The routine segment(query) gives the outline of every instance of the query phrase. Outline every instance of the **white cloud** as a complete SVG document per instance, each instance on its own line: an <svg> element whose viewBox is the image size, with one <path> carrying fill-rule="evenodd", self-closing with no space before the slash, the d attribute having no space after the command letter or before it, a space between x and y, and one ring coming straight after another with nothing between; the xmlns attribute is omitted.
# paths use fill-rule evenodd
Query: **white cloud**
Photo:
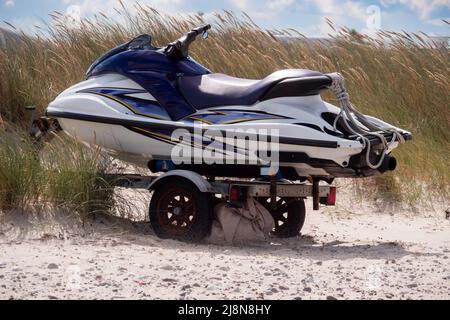
<svg viewBox="0 0 450 320"><path fill-rule="evenodd" d="M243 11L247 11L252 5L252 1L250 0L230 0L230 2L238 8Z"/></svg>
<svg viewBox="0 0 450 320"><path fill-rule="evenodd" d="M367 11L367 6L362 5L362 3L349 0L341 1L343 0L305 0L311 5L317 9L322 17L319 24L311 27L309 29L306 33L322 37L326 37L330 34L332 35L337 33L328 24L325 18L329 18L335 26L351 26L362 23L366 24L370 14Z"/></svg>
<svg viewBox="0 0 450 320"><path fill-rule="evenodd" d="M31 33L33 34L39 31L39 29L44 27L42 21L37 18L33 17L18 17L20 18L9 19L8 22L10 24L16 29L22 31L26 33Z"/></svg>
<svg viewBox="0 0 450 320"><path fill-rule="evenodd" d="M15 0L6 0L4 1L5 7L10 8L14 7L15 5Z"/></svg>
<svg viewBox="0 0 450 320"><path fill-rule="evenodd" d="M346 0L305 0L301 1L295 0L267 0L263 1L251 0L228 0L229 3L241 10L246 12L259 23L263 25L269 23L274 26L278 24L284 24L283 18L283 14L288 11L296 11L301 20L302 15L317 17L315 25L301 25L301 32L307 35L322 36L335 33L326 22L325 17L329 18L338 26L350 26L359 25L365 27L368 20L371 14L367 12L368 6L364 5L362 1ZM292 27L300 28L300 25L293 25Z"/></svg>
<svg viewBox="0 0 450 320"><path fill-rule="evenodd" d="M239 10L244 11L250 14L259 13L267 10L267 9L278 12L287 8L295 3L295 0L268 0L264 1L248 0L230 0L227 1L239 9Z"/></svg>
<svg viewBox="0 0 450 320"><path fill-rule="evenodd" d="M366 10L366 6L364 6L359 2L352 1L348 0L344 1L338 0L307 0L314 4L318 8L320 12L333 20L340 20L344 19L353 18L359 20L363 20L367 18Z"/></svg>
<svg viewBox="0 0 450 320"><path fill-rule="evenodd" d="M296 0L268 0L264 1L252 0L228 0L228 3L233 7L239 11L242 11L250 15L252 19L255 19L255 21L260 22L264 21L265 22L270 21L273 23L278 19L282 11L295 4Z"/></svg>
<svg viewBox="0 0 450 320"><path fill-rule="evenodd" d="M120 4L118 0L105 0L101 1L83 0L62 0L67 6L74 8L74 6L78 6L80 9L80 14L82 18L100 12L108 16L113 17L117 16L118 14L114 9L120 8ZM185 0L142 0L138 2L141 6L148 5L157 10L165 12L170 12L172 13L180 11L179 6ZM123 5L128 9L130 13L134 13L137 9L135 0L122 0Z"/></svg>
<svg viewBox="0 0 450 320"><path fill-rule="evenodd" d="M442 20L445 20L450 21L450 18L444 19L445 18L439 19L440 18L436 19L431 19L426 21L426 23L434 26L446 26L446 23Z"/></svg>
<svg viewBox="0 0 450 320"><path fill-rule="evenodd" d="M289 7L295 3L295 0L270 0L266 2L267 7L271 10L273 10L278 11L283 10Z"/></svg>
<svg viewBox="0 0 450 320"><path fill-rule="evenodd" d="M445 7L450 8L450 1L448 0L390 0L381 0L381 4L386 7L393 4L401 4L405 5L412 10L416 11L418 15L421 20L425 20L429 18L432 13L441 8Z"/></svg>

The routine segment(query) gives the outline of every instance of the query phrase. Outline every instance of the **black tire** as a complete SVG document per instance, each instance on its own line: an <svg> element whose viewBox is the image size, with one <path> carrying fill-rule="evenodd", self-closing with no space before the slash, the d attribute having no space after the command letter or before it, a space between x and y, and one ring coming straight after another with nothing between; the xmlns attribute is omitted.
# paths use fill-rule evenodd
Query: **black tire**
<svg viewBox="0 0 450 320"><path fill-rule="evenodd" d="M282 198L277 200L277 210L273 209L270 202L270 198L260 198L259 200L271 214L275 221L275 227L271 234L274 236L280 238L287 238L298 237L304 225L306 218L306 209L304 200L302 199Z"/></svg>
<svg viewBox="0 0 450 320"><path fill-rule="evenodd" d="M155 190L150 203L150 222L156 235L163 239L172 239L190 242L198 242L205 238L210 232L213 218L211 200L209 194L202 193L195 185L187 181L181 181L168 181L162 184Z"/></svg>

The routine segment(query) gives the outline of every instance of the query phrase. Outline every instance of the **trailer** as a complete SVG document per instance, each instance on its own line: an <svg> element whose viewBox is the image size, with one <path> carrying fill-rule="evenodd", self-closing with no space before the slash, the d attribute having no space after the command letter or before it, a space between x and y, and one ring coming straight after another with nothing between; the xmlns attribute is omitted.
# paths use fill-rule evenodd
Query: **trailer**
<svg viewBox="0 0 450 320"><path fill-rule="evenodd" d="M336 199L336 187L329 185L320 185L318 180L308 183L294 182L272 178L267 181L224 179L217 180L213 177L204 177L192 171L180 170L173 170L158 176L128 175L110 175L108 181L114 181L114 187L148 190L153 192L149 208L149 214L150 222L157 236L164 239L175 239L185 241L198 241L204 238L210 231L211 225L214 218L213 213L215 206L225 202L234 207L243 207L248 197L256 199L270 212L275 222L275 228L272 233L275 237L286 238L298 236L305 222L306 214L305 199L313 198L313 210L319 210L320 205L331 206L335 205Z"/></svg>

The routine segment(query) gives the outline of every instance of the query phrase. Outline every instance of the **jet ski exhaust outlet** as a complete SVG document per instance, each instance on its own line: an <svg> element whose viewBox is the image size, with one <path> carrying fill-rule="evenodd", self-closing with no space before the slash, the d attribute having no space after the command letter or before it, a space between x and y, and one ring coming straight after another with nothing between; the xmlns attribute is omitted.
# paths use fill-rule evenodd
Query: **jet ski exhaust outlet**
<svg viewBox="0 0 450 320"><path fill-rule="evenodd" d="M405 140L400 131L393 128L383 128L371 121L357 110L350 101L346 86L344 77L339 73L327 74L332 80L332 85L328 88L335 93L338 99L341 111L335 120L333 125L335 130L337 131L337 125L339 120L342 119L342 123L346 130L356 136L358 141L362 143L363 147L366 151L365 161L367 166L372 169L377 170L386 165L386 159L393 145L397 142L404 143ZM376 165L371 162L370 157L372 150L372 148L369 137L375 137L381 140L382 148L383 149L379 150L380 158ZM392 140L388 141L384 134L388 135L392 134Z"/></svg>

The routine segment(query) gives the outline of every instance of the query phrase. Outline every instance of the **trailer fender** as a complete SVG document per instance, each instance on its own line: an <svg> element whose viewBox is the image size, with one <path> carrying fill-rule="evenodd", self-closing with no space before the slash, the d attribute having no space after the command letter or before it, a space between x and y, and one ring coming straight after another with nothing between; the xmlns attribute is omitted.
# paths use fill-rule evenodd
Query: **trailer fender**
<svg viewBox="0 0 450 320"><path fill-rule="evenodd" d="M200 175L194 172L185 170L174 170L166 173L161 176L151 183L149 187L150 190L154 190L159 187L163 183L170 181L168 180L173 180L173 183L176 183L176 181L187 180L194 184L202 193L215 193L214 189L208 181Z"/></svg>

